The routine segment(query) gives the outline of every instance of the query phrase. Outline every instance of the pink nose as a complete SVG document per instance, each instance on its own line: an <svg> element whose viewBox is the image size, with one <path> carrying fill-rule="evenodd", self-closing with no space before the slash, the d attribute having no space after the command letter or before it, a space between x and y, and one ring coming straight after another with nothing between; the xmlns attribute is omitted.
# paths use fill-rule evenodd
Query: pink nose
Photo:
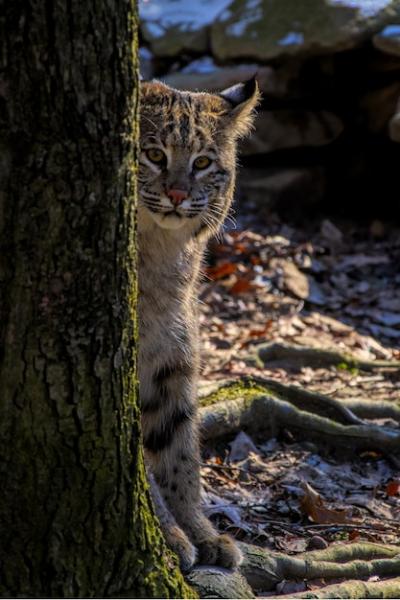
<svg viewBox="0 0 400 600"><path fill-rule="evenodd" d="M167 194L169 198L174 206L178 206L180 204L186 199L188 198L188 192L185 190L172 188L167 191Z"/></svg>

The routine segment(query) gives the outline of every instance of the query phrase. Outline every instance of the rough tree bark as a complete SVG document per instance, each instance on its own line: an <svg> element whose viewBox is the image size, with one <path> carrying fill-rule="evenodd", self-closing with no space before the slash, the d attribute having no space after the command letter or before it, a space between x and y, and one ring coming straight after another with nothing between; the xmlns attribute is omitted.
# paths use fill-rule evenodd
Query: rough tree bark
<svg viewBox="0 0 400 600"><path fill-rule="evenodd" d="M1 17L0 134L0 318L0 470L1 474L0 517L0 597L155 597L192 597L193 593L184 583L164 545L150 508L141 451L135 368L135 311L134 182L137 134L137 92L136 7L132 0L65 0L55 3L20 0L6 3Z"/></svg>

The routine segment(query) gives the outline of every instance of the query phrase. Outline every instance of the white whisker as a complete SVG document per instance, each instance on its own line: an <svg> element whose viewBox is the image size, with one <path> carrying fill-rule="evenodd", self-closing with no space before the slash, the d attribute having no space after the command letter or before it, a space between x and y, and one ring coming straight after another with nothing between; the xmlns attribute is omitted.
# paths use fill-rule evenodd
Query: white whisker
<svg viewBox="0 0 400 600"><path fill-rule="evenodd" d="M150 118L143 114L142 113L140 119L145 119L154 126L155 129L157 129L157 126L155 122L150 119Z"/></svg>

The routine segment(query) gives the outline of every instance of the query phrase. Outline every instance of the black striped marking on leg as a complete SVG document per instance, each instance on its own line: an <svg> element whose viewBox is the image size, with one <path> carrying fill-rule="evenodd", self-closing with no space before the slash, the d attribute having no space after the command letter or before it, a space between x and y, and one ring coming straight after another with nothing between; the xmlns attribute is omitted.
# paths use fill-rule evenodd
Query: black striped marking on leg
<svg viewBox="0 0 400 600"><path fill-rule="evenodd" d="M155 412L162 407L165 407L165 401L168 399L169 395L168 385L173 377L185 377L190 378L193 373L192 367L185 363L177 363L179 364L167 365L169 364L164 365L153 374L153 383L157 391L154 396L143 403L142 410L143 413L147 412L148 413Z"/></svg>
<svg viewBox="0 0 400 600"><path fill-rule="evenodd" d="M168 396L168 390L167 386L170 379L175 376L179 376L190 377L193 371L192 367L186 363L180 363L176 364L170 365L167 364L162 366L153 376L153 381L162 396Z"/></svg>
<svg viewBox="0 0 400 600"><path fill-rule="evenodd" d="M188 406L183 409L175 409L172 413L162 424L157 427L154 427L144 438L144 445L146 449L154 453L160 452L169 446L170 446L176 433L180 426L190 420L194 414L194 409L192 406Z"/></svg>

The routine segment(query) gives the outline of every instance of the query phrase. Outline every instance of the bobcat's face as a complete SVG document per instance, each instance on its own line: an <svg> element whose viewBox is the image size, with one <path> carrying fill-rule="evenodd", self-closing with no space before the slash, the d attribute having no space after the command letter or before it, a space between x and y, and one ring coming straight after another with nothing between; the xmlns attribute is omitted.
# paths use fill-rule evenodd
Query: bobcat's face
<svg viewBox="0 0 400 600"><path fill-rule="evenodd" d="M143 83L141 87L141 143L139 181L139 202L149 213L157 225L165 229L176 229L197 224L213 230L217 229L227 212L231 201L235 171L237 138L249 129L252 110L259 98L255 81L233 87L219 95L200 93L180 92L160 83Z"/></svg>

